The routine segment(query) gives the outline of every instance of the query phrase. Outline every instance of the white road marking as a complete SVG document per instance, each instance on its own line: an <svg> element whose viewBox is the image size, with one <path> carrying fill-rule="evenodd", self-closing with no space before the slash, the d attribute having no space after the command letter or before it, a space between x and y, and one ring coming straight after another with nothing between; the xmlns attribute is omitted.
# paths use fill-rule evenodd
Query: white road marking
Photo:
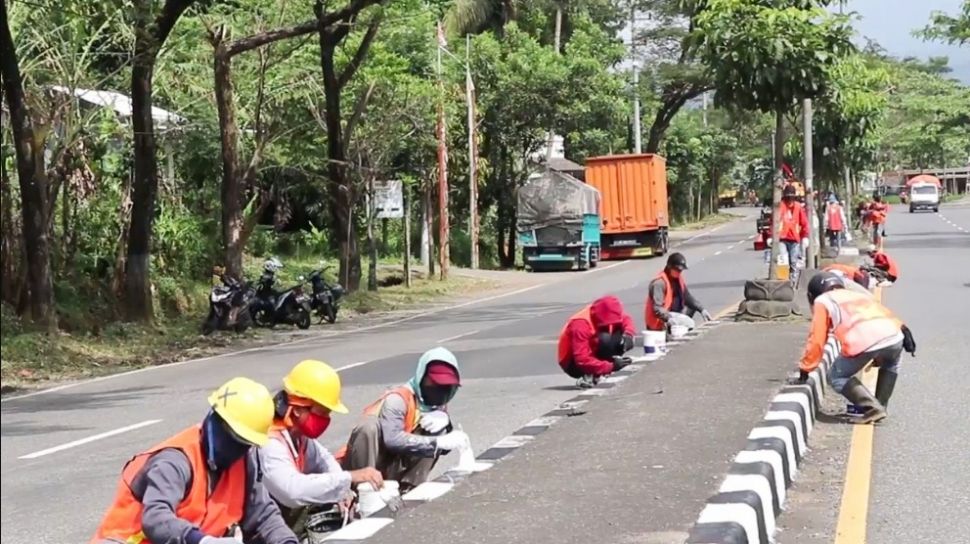
<svg viewBox="0 0 970 544"><path fill-rule="evenodd" d="M347 370L368 364L374 361L359 361L361 362L350 363L352 364L345 365L334 370L338 373L342 371Z"/></svg>
<svg viewBox="0 0 970 544"><path fill-rule="evenodd" d="M368 517L356 521L326 536L322 541L349 541L364 540L369 538L394 521L392 518L376 518Z"/></svg>
<svg viewBox="0 0 970 544"><path fill-rule="evenodd" d="M722 255L721 254L724 252L721 250L718 251L713 254L716 256Z"/></svg>
<svg viewBox="0 0 970 544"><path fill-rule="evenodd" d="M21 456L19 459L33 459L55 453L75 447L134 430L156 424L162 421L161 419L153 419L109 431L81 439Z"/></svg>
<svg viewBox="0 0 970 544"><path fill-rule="evenodd" d="M479 330L474 330L467 332L463 333L437 340L437 343L440 344L450 341L467 336L480 332Z"/></svg>

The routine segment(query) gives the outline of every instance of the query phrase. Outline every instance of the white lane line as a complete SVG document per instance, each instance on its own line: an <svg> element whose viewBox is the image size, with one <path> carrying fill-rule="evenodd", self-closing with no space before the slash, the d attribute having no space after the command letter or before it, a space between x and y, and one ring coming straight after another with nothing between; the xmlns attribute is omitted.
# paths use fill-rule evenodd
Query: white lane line
<svg viewBox="0 0 970 544"><path fill-rule="evenodd" d="M696 235L685 240L674 246L675 247L679 247L689 243L696 239L709 235L729 225L733 224L738 220L734 220L723 224L710 230Z"/></svg>
<svg viewBox="0 0 970 544"><path fill-rule="evenodd" d="M342 371L347 370L368 364L374 361L361 361L342 366L334 370L338 373Z"/></svg>
<svg viewBox="0 0 970 544"><path fill-rule="evenodd" d="M156 424L162 421L161 419L153 419L109 431L81 439L57 446L28 454L19 457L19 459L32 459L44 456L96 441L130 431Z"/></svg>
<svg viewBox="0 0 970 544"><path fill-rule="evenodd" d="M715 251L714 256L718 256L722 254L723 252L724 251L720 250L716 252Z"/></svg>
<svg viewBox="0 0 970 544"><path fill-rule="evenodd" d="M436 343L441 344L450 341L454 340L480 332L479 330L474 330L472 331L466 332L438 340Z"/></svg>

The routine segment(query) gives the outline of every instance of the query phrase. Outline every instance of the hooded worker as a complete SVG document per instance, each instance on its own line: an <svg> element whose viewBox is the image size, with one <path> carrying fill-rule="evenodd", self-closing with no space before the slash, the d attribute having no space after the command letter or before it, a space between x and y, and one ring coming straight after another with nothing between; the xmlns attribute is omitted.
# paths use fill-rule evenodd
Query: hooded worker
<svg viewBox="0 0 970 544"><path fill-rule="evenodd" d="M345 471L330 452L316 440L329 428L332 413L345 414L349 411L342 402L340 377L332 367L318 360L304 360L297 364L283 379L283 389L274 396L275 416L269 432L270 439L260 450L263 467L263 481L272 498L278 503L285 520L300 538L305 536L307 516L313 511L315 523L330 522L333 528L339 528L350 505L351 485L366 482L378 489L384 484L380 474L375 468L367 467L352 471Z"/></svg>
<svg viewBox="0 0 970 544"><path fill-rule="evenodd" d="M828 374L832 387L851 402L864 410L857 423L876 423L887 416L886 408L895 386L901 354L904 350L915 356L916 345L910 330L883 305L872 297L845 289L842 278L828 272L820 272L809 281L807 297L813 313L811 327L799 368L799 383L806 382L809 374L820 364L829 335L834 335L842 349ZM870 361L879 369L875 396L856 376Z"/></svg>
<svg viewBox="0 0 970 544"><path fill-rule="evenodd" d="M570 317L560 334L558 344L558 363L565 373L571 377L577 379L577 386L583 388L593 387L601 377L623 368L631 362L630 358L622 357L624 353L633 347L634 326L631 317L625 313L622 303L614 296L603 296Z"/></svg>
<svg viewBox="0 0 970 544"><path fill-rule="evenodd" d="M233 378L214 391L208 399L211 410L200 425L194 425L131 459L125 465L115 498L92 539L90 544L142 544L155 543L178 544L238 544L237 532L241 532L244 538L258 540L266 544L298 544L298 540L289 528L261 482L259 463L253 447L265 445L273 418L273 400L266 387L246 378Z"/></svg>
<svg viewBox="0 0 970 544"><path fill-rule="evenodd" d="M683 273L689 268L684 254L677 252L669 256L665 267L650 283L648 289L648 295L645 305L645 317L646 329L654 331L662 331L667 329L668 325L682 323L690 328L694 326L692 316L699 312L706 320L713 320L712 316L690 292Z"/></svg>
<svg viewBox="0 0 970 544"><path fill-rule="evenodd" d="M448 405L460 387L460 375L458 361L454 354L444 347L436 347L424 353L420 358L414 375L408 382L387 391L376 401L365 408L363 421L353 430L345 450L338 457L346 470L356 470L368 467L376 468L385 480L397 480L402 494L426 481L434 465L442 454L470 446L468 436L460 430L454 430L447 410Z"/></svg>

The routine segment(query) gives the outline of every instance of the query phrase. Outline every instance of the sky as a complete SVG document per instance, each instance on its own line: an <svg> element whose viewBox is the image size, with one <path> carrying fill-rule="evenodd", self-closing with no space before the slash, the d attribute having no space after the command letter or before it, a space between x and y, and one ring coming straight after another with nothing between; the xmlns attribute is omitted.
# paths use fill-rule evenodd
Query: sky
<svg viewBox="0 0 970 544"><path fill-rule="evenodd" d="M856 12L858 17L853 24L859 34L875 41L893 56L902 57L912 56L924 59L933 56L948 56L953 70L951 76L970 85L970 47L961 48L937 42L927 42L912 35L912 31L923 27L928 23L933 11L943 11L954 15L959 12L962 0L847 0L845 8L847 12Z"/></svg>

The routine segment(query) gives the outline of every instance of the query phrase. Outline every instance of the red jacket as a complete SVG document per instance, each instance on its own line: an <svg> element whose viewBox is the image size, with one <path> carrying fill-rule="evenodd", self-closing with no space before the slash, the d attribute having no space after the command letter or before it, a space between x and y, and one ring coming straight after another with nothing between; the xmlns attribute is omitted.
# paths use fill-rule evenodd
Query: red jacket
<svg viewBox="0 0 970 544"><path fill-rule="evenodd" d="M789 204L784 202L780 204L777 210L780 222L779 239L783 241L794 242L799 242L809 236L809 227L807 213L803 205L796 201L794 201Z"/></svg>
<svg viewBox="0 0 970 544"><path fill-rule="evenodd" d="M597 330L606 327L615 326L622 327L624 333L632 336L636 333L632 318L626 314L620 301L615 296L607 296L596 300L591 305L572 316L560 334L559 345L559 365L564 369L574 364L576 370L583 374L598 376L609 374L613 371L612 360L597 359L596 354L598 347Z"/></svg>

